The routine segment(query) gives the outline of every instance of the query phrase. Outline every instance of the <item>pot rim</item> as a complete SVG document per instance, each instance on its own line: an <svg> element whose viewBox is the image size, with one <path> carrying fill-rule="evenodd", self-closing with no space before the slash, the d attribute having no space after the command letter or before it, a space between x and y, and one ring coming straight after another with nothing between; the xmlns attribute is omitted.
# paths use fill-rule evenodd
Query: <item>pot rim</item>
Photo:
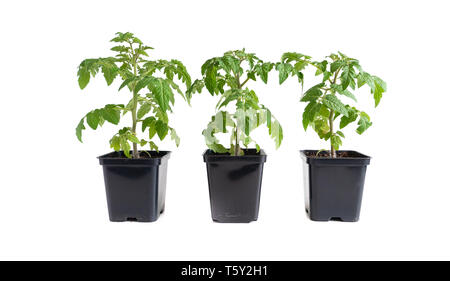
<svg viewBox="0 0 450 281"><path fill-rule="evenodd" d="M96 157L99 159L100 165L137 165L152 166L159 165L163 162L167 162L170 157L171 151L163 151L161 150L157 152L163 156L148 158L140 158L136 159L132 158L127 158L111 157L112 154L119 153L115 151L107 153L103 155ZM156 151L148 150L139 150L139 152L146 151L150 153Z"/></svg>
<svg viewBox="0 0 450 281"><path fill-rule="evenodd" d="M308 152L316 152L319 150L300 150L300 155L303 160L307 163L312 165L333 166L365 166L370 164L371 157L363 154L359 152L352 150L338 150L344 152L350 152L359 156L355 157L335 158L318 158L305 155Z"/></svg>
<svg viewBox="0 0 450 281"><path fill-rule="evenodd" d="M216 154L210 149L206 149L203 154L204 162L215 162L236 161L242 161L251 162L262 163L266 162L267 156L263 149L260 149L259 154L255 155L251 155L233 156L229 154ZM257 150L255 149L247 149L250 150Z"/></svg>

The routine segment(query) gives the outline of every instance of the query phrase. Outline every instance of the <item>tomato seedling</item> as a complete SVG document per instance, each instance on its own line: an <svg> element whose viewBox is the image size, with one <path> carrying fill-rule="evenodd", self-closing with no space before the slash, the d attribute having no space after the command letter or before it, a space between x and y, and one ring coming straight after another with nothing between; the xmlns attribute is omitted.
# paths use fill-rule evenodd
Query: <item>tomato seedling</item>
<svg viewBox="0 0 450 281"><path fill-rule="evenodd" d="M131 113L132 125L119 130L110 140L110 147L117 151L122 150L127 158L139 158L138 145L142 146L149 145L151 150L158 151L158 147L152 140L155 135L162 141L170 131L171 139L175 141L178 147L180 140L175 129L169 126L168 112L172 111L171 107L175 101L173 90L179 93L189 104L191 96L189 93L184 94L177 82L184 83L187 90L191 85L191 78L185 66L178 60L149 60L147 51L154 49L143 44L141 40L129 32L124 33L118 32L111 41L117 44L110 49L117 55L109 57L83 60L78 68L78 82L81 89L85 88L89 82L91 77L95 77L100 69L109 87L117 77L122 80L119 91L126 87L133 95L127 104L109 104L102 108L92 110L83 117L76 128L76 135L82 143L82 132L85 128L85 121L94 131L106 121L118 126L121 116ZM137 128L140 123L143 134L147 129L147 138L138 139ZM132 146L132 153L130 154L130 142Z"/></svg>

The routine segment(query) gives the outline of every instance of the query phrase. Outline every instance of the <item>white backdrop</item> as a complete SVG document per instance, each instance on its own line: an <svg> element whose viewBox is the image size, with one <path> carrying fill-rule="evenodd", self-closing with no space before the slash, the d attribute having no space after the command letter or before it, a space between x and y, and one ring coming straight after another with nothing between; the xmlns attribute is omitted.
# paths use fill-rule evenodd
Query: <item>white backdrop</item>
<svg viewBox="0 0 450 281"><path fill-rule="evenodd" d="M450 43L448 33L450 4L445 1L112 1L5 1L0 4L0 93L1 104L0 259L193 259L273 259L277 260L342 259L448 259L450 255L450 197L448 153L449 58ZM219 224L211 222L205 163L201 156L205 148L201 132L214 112L217 97L211 97L207 92L194 96L191 107L178 100L171 121L181 137L181 144L178 148L169 140L159 147L174 151L169 163L166 213L155 223L110 223L108 219L102 171L96 157L109 151L108 140L117 128L108 123L98 131L85 130L83 145L75 138L75 127L84 113L108 103L126 103L130 96L125 90L117 94L118 82L108 88L100 75L83 91L79 90L76 75L77 65L85 58L110 55L110 40L117 31L130 31L156 49L150 53L156 58L178 58L186 64L193 78L199 78L201 63L230 49L245 48L266 60L277 61L285 50L301 52L318 59L338 50L358 59L365 70L387 81L388 91L375 111L369 90L358 93L359 106L372 116L373 125L362 137L353 132L356 127L346 128L343 149L353 149L374 157L368 169L360 221L356 223L321 223L309 221L304 211L301 163L298 150L328 148L312 131L303 132L300 118L304 105L299 103L300 89L294 78L279 87L277 73L270 73L268 85L253 82L249 84L283 124L285 139L278 151L263 130L258 141L268 154L264 172L259 221L248 224ZM308 71L306 88L318 80Z"/></svg>

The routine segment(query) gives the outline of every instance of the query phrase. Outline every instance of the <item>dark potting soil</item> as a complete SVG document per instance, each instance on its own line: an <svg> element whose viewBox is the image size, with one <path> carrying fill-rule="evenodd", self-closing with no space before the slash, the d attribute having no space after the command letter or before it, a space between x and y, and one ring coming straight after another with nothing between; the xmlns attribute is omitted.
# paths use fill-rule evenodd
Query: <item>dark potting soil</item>
<svg viewBox="0 0 450 281"><path fill-rule="evenodd" d="M255 149L242 149L242 150L244 153L244 155L238 155L241 156L247 156L256 155L260 155L260 152ZM230 156L231 154L227 152L228 153L216 153L210 150L206 153L212 155L225 155Z"/></svg>
<svg viewBox="0 0 450 281"><path fill-rule="evenodd" d="M345 151L337 151L336 154L336 158L359 158L362 156L358 153ZM305 153L307 157L316 158L330 158L330 152L326 151L322 151L318 154L317 155L317 151L315 152L307 152Z"/></svg>
<svg viewBox="0 0 450 281"><path fill-rule="evenodd" d="M161 158L166 154L166 152L149 151L145 152L143 151L139 151L139 155L140 159ZM126 158L126 157L122 151L118 152L114 152L107 156L110 158ZM130 155L132 155L132 153L130 150Z"/></svg>

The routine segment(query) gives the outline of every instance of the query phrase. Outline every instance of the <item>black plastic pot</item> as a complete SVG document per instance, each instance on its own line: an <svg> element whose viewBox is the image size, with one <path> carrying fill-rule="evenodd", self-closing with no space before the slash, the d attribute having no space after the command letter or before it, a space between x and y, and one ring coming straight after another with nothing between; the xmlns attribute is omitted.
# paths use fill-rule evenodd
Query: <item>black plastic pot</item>
<svg viewBox="0 0 450 281"><path fill-rule="evenodd" d="M231 156L227 154L216 154L210 150L206 150L203 155L205 163L206 161L209 189L212 217L213 221L224 223L246 223L257 220L259 211L260 197L263 168L267 156L262 149L258 154L255 149L245 149L245 156Z"/></svg>
<svg viewBox="0 0 450 281"><path fill-rule="evenodd" d="M151 154L152 158L148 158L130 159L125 157L122 152L114 152L98 157L99 161L103 168L107 199L108 208L110 221L116 222L127 221L150 222L156 221L161 213L164 211L167 173L167 164L171 151L147 151Z"/></svg>
<svg viewBox="0 0 450 281"><path fill-rule="evenodd" d="M349 222L355 222L359 220L366 169L370 162L370 157L354 151L339 151L347 153L349 157L338 158L312 157L308 157L306 154L318 152L313 150L302 150L301 155L303 162L303 172L305 192L305 203L306 211L310 219L314 221L329 221L331 220Z"/></svg>

